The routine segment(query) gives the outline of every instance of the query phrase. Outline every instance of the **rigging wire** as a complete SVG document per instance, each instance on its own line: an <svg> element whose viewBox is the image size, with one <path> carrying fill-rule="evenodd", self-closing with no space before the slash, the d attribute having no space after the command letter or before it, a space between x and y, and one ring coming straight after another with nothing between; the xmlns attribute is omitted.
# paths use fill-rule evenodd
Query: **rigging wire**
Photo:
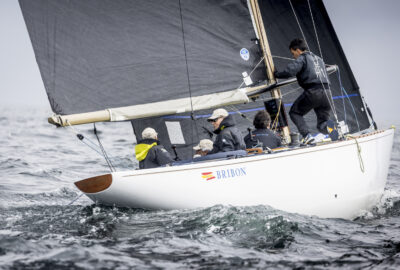
<svg viewBox="0 0 400 270"><path fill-rule="evenodd" d="M65 122L69 125L67 126L71 129L67 129L67 130L72 132L81 142L103 157L103 153L98 150L95 148L100 148L99 145L95 144L93 141L88 138L84 136L75 129L68 121ZM110 160L114 160L114 162L116 158L109 158ZM88 142L88 143L86 142L87 140Z"/></svg>
<svg viewBox="0 0 400 270"><path fill-rule="evenodd" d="M309 50L310 50L310 46L309 48L308 43L304 33L300 24L299 20L297 16L293 5L291 1L292 0L288 0L290 4L292 10L295 18L296 20L302 35L303 39L305 42L308 49Z"/></svg>
<svg viewBox="0 0 400 270"><path fill-rule="evenodd" d="M330 91L325 91L327 90L322 82L322 79L319 77L320 80L324 90L324 92L326 96L331 108L337 124L339 123L336 110L333 99L329 83L328 86L328 90ZM292 4L291 0L288 0L292 9L292 11L296 19L299 28L302 34L304 41L305 41L309 51L311 52L313 59L314 57L314 61L317 61L316 57L312 52L310 48L306 39L300 23L297 16L294 8ZM315 22L313 18L311 6L308 1L309 7L309 11L312 18L312 21L315 32L316 37L318 44L319 48L320 46L318 36L318 34L316 30L316 27ZM321 58L322 60L322 52L320 48ZM324 75L328 78L327 74Z"/></svg>
<svg viewBox="0 0 400 270"><path fill-rule="evenodd" d="M109 167L111 172L116 171L114 166L112 164L111 160L106 153L104 148L101 143L97 135L97 132L95 132L97 138L99 142L99 145L97 145L89 139L85 137L81 134L77 132L74 128L69 122L67 119L66 122L68 126L71 129L66 129L68 130L75 134L78 139L87 146L106 159L106 161ZM101 152L96 149L96 147L100 148L101 150ZM90 143L88 143L83 139L85 139Z"/></svg>
<svg viewBox="0 0 400 270"><path fill-rule="evenodd" d="M341 89L344 93L348 100L350 104L354 114L358 129L358 131L361 131L357 115L353 105L347 92L343 86L342 83L340 73L340 69L338 69L338 76L339 84ZM344 108L345 116L345 123L346 121L346 111ZM343 98L343 102L344 104L344 100Z"/></svg>
<svg viewBox="0 0 400 270"><path fill-rule="evenodd" d="M287 60L294 61L295 59L287 57L273 55L269 55L273 57L273 58L277 58Z"/></svg>
<svg viewBox="0 0 400 270"><path fill-rule="evenodd" d="M264 55L257 64L251 71L248 75L250 77L254 71L255 71L265 58ZM241 84L237 87L237 91L238 90L243 86L244 82L244 79Z"/></svg>
<svg viewBox="0 0 400 270"><path fill-rule="evenodd" d="M322 84L323 88L324 88L324 92L327 96L328 99L337 124L339 123L338 118L331 91L330 85L328 82L328 88L329 92L328 94L326 90L324 84ZM323 58L322 52L319 40L316 26L313 15L311 7L309 0L307 0L310 14L312 21L315 34L321 57L322 60ZM326 76L328 79L329 80L327 73ZM321 83L322 83L322 79L320 78ZM315 55L314 58L316 58ZM317 59L314 60L317 61Z"/></svg>
<svg viewBox="0 0 400 270"><path fill-rule="evenodd" d="M96 137L98 141L100 148L107 163L109 167L111 172L116 171L114 166L113 165L106 152L99 138L96 127L95 123L93 123L94 126L94 130L93 130Z"/></svg>
<svg viewBox="0 0 400 270"><path fill-rule="evenodd" d="M314 29L315 33L318 46L321 58L323 59L322 51L321 48L317 32L317 30L316 26L312 12L311 5L310 6L310 2L311 1L307 0L310 13Z"/></svg>
<svg viewBox="0 0 400 270"><path fill-rule="evenodd" d="M191 112L191 118L193 121L192 123L191 121L192 131L194 129L196 133L198 139L200 138L196 122L196 118L194 115L191 87L189 71L188 65L187 54L186 46L184 29L183 20L182 9L181 4L181 0L179 0L179 7L181 23L182 35L184 50L186 66L187 75L188 85L189 94L190 98ZM192 155L194 154L194 150L192 148ZM193 123L194 121L194 125Z"/></svg>

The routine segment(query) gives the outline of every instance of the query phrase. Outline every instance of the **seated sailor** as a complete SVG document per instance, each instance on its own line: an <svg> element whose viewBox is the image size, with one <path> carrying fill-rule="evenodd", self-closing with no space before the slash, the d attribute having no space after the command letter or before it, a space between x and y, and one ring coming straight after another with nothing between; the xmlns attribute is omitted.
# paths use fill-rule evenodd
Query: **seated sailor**
<svg viewBox="0 0 400 270"><path fill-rule="evenodd" d="M271 149L276 148L282 145L281 138L277 135L269 128L271 120L268 112L264 110L259 110L255 116L253 122L255 129L254 131L250 131L248 135L245 136L244 140L246 144L246 148L252 148L256 147L269 148Z"/></svg>
<svg viewBox="0 0 400 270"><path fill-rule="evenodd" d="M213 154L221 152L233 151L238 150L245 150L245 145L243 137L240 131L236 128L234 119L225 109L221 108L213 111L212 115L208 119L207 121L211 122L214 128L214 132L217 136L214 142L213 149L208 154Z"/></svg>
<svg viewBox="0 0 400 270"><path fill-rule="evenodd" d="M142 131L142 140L139 141L135 147L135 152L136 158L139 162L139 168L142 169L154 168L171 163L173 160L170 155L168 151L159 143L157 136L157 132L152 128L148 127Z"/></svg>
<svg viewBox="0 0 400 270"><path fill-rule="evenodd" d="M213 143L211 140L207 139L204 139L200 140L199 144L192 148L196 151L194 156L193 158L204 156L206 156L213 148Z"/></svg>

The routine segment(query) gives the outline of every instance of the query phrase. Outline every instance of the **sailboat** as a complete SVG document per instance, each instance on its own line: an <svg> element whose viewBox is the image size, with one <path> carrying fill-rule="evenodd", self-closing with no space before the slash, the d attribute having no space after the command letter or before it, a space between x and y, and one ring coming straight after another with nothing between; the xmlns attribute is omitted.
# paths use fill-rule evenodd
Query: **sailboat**
<svg viewBox="0 0 400 270"><path fill-rule="evenodd" d="M49 117L49 123L67 128L82 124L112 121L131 121L135 137L141 140L141 132L147 127L155 128L163 145L176 155L176 162L168 166L144 170L114 171L110 165L110 173L76 181L75 186L96 203L147 209L177 209L205 207L217 204L247 206L252 205L267 205L285 211L322 217L350 219L375 206L383 194L387 177L394 132L392 128L379 130L361 93L324 6L322 0L195 0L128 0L99 1L91 0L19 0L51 107L55 115ZM287 119L286 111L301 92L295 78L282 81L274 79L273 70L284 68L291 60L287 44L295 37L303 37L311 51L323 58L330 66L331 98L334 121L339 124L341 139L310 145L290 145L290 132L296 130ZM263 109L270 110L275 128L287 143L285 147L245 154L232 153L210 159L193 160L193 147L202 139L210 137L210 127L206 120L214 108L226 108L245 135L256 112ZM311 112L307 120L309 124L316 121Z"/></svg>

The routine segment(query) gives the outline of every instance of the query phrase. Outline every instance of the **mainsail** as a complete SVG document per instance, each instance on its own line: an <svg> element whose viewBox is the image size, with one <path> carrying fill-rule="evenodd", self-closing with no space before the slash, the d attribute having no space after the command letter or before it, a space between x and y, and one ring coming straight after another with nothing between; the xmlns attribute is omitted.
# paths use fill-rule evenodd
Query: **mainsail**
<svg viewBox="0 0 400 270"><path fill-rule="evenodd" d="M27 25L48 96L53 111L60 115L76 114L153 103L156 111L160 102L173 101L162 105L174 107L174 100L186 99L186 105L192 106L190 97L195 97L235 90L242 84L243 72L252 73L252 80L257 83L265 78L263 64L256 66L260 61L260 55L246 1L229 0L219 1L189 1L185 0L165 1L160 0L138 1L118 0L112 1L78 0L40 1L20 0L20 5ZM247 101L247 97L239 92L234 96L236 103ZM168 110L154 115L172 113ZM200 102L207 104L207 98Z"/></svg>
<svg viewBox="0 0 400 270"><path fill-rule="evenodd" d="M243 76L245 71L254 82L247 87L265 85L267 78L264 51L260 48L248 0L145 0L107 0L103 1L89 0L19 0L52 109L59 116L52 119L55 123L65 125L64 119L76 119L75 124L102 121L119 121L131 119L136 137L140 139L141 130L150 125L159 132L161 141L170 151L173 146L182 160L192 156L191 147L201 139L209 137L210 126L205 120L213 108L223 106L232 113L244 134L250 126L255 112L264 108L264 101L270 99L269 94L263 94L256 101L248 103ZM312 52L323 57L326 63L339 65L341 78L335 73L330 76L332 94L338 120L348 123L351 132L364 130L370 126L361 94L323 4L322 0L258 0L272 55L266 55L268 62L272 58L277 68L282 69L291 59L287 44L295 37L305 38ZM302 91L297 84L281 87L283 105L288 111L292 103ZM308 114L310 127L315 120L314 114Z"/></svg>

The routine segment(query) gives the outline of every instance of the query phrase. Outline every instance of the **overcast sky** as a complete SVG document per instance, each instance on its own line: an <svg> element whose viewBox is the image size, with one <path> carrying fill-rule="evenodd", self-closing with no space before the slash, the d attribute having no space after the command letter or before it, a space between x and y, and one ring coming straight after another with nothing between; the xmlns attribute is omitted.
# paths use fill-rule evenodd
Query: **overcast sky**
<svg viewBox="0 0 400 270"><path fill-rule="evenodd" d="M400 90L398 79L400 75L400 14L400 0L324 0L325 4L345 53L363 94L377 121L390 122L400 125L400 108L399 104ZM22 106L26 105L41 106L50 109L29 38L17 0L0 0L0 106Z"/></svg>

